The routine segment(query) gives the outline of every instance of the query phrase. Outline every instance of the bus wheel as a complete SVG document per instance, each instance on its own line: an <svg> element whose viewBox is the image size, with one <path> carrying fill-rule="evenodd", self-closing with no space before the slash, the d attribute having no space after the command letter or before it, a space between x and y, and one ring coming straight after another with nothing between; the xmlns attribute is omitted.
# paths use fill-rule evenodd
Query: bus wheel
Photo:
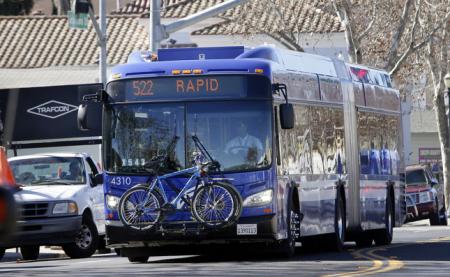
<svg viewBox="0 0 450 277"><path fill-rule="evenodd" d="M341 194L342 193L337 192L337 197L335 201L335 220L334 224L335 228L335 232L333 235L332 244L333 250L340 251L342 251L344 246L346 229L346 221L344 204L344 200Z"/></svg>
<svg viewBox="0 0 450 277"><path fill-rule="evenodd" d="M298 211L294 207L291 200L289 204L289 216L287 219L287 225L288 229L287 231L288 237L275 246L277 252L280 256L288 258L293 256L295 253L296 241L299 237L300 228L300 216Z"/></svg>
<svg viewBox="0 0 450 277"><path fill-rule="evenodd" d="M26 260L35 260L38 258L40 251L40 246L36 245L38 246L21 246L20 249L22 256L23 259Z"/></svg>
<svg viewBox="0 0 450 277"><path fill-rule="evenodd" d="M356 238L355 242L357 247L360 248L364 248L371 247L373 243L373 239L370 233L366 232L363 232L360 236Z"/></svg>
<svg viewBox="0 0 450 277"><path fill-rule="evenodd" d="M5 248L0 248L0 261L2 259L5 253Z"/></svg>
<svg viewBox="0 0 450 277"><path fill-rule="evenodd" d="M150 256L139 256L135 257L128 257L129 262L136 263L146 263L148 261L149 257Z"/></svg>
<svg viewBox="0 0 450 277"><path fill-rule="evenodd" d="M393 225L394 227L393 214L392 201L390 196L388 194L388 201L386 201L386 206L385 227L384 229L375 231L375 237L374 235L375 244L378 246L384 245L388 245L392 242L393 234Z"/></svg>

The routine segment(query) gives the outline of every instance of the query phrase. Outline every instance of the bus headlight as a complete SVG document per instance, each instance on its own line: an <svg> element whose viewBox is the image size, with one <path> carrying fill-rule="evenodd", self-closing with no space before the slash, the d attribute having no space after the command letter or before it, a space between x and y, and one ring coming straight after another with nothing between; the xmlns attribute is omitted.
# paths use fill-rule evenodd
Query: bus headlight
<svg viewBox="0 0 450 277"><path fill-rule="evenodd" d="M243 205L245 207L259 206L271 203L273 195L273 193L271 189L269 189L249 196L244 200Z"/></svg>
<svg viewBox="0 0 450 277"><path fill-rule="evenodd" d="M106 199L107 207L112 210L117 210L119 202L119 197L111 195L106 195Z"/></svg>
<svg viewBox="0 0 450 277"><path fill-rule="evenodd" d="M76 214L78 211L77 205L75 202L69 201L68 202L64 202L56 203L53 208L52 213L53 214Z"/></svg>

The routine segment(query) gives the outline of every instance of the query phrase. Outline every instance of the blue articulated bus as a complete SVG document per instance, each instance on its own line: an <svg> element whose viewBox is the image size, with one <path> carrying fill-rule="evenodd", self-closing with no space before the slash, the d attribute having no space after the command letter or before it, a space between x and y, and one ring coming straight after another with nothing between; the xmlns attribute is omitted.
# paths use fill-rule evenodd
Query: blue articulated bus
<svg viewBox="0 0 450 277"><path fill-rule="evenodd" d="M103 155L106 228L108 246L120 249L131 261L144 262L159 246L206 243L259 243L276 252L288 256L293 254L296 241L308 248L323 245L340 250L345 241L354 241L359 246L382 245L391 243L394 226L400 226L405 218L404 181L401 177L404 172L399 92L392 87L389 75L382 71L320 56L262 46L250 49L242 47L163 49L149 59L138 53L131 54L127 64L114 67L105 91L92 95L92 99L103 102ZM210 201L212 181L224 192L220 200L201 206L201 201ZM79 126L88 128L88 104L79 108ZM229 215L213 215L214 219L230 223L213 225L208 209L214 213L219 210ZM193 180L201 180L207 174L208 180L186 187ZM203 199L195 190L206 185ZM210 162L198 162L201 157ZM210 164L206 174L203 167Z"/></svg>

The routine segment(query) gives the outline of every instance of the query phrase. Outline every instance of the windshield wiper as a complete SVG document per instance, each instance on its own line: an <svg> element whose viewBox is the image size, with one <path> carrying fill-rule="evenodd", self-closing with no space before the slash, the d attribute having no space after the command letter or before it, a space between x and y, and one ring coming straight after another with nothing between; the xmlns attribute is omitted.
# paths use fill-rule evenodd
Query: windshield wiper
<svg viewBox="0 0 450 277"><path fill-rule="evenodd" d="M74 183L72 182L68 182L57 180L37 180L30 183L32 185L49 184L58 184L67 185L71 185Z"/></svg>

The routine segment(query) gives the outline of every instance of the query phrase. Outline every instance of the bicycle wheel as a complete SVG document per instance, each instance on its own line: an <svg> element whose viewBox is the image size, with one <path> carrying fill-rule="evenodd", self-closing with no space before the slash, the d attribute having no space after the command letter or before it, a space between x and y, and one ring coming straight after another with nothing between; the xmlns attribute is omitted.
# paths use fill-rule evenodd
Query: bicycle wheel
<svg viewBox="0 0 450 277"><path fill-rule="evenodd" d="M119 210L118 212L121 222L127 227L134 230L143 231L151 229L159 220L161 216L161 211L160 209L163 202L162 198L158 192L154 191L148 191L147 186L138 185L126 191L119 201Z"/></svg>
<svg viewBox="0 0 450 277"><path fill-rule="evenodd" d="M240 216L242 209L242 201L240 195L234 188L227 184L223 183L212 183L214 184L209 184L202 187L197 190L193 198L191 207L192 213L196 220L204 224L208 227L223 227L234 223Z"/></svg>

